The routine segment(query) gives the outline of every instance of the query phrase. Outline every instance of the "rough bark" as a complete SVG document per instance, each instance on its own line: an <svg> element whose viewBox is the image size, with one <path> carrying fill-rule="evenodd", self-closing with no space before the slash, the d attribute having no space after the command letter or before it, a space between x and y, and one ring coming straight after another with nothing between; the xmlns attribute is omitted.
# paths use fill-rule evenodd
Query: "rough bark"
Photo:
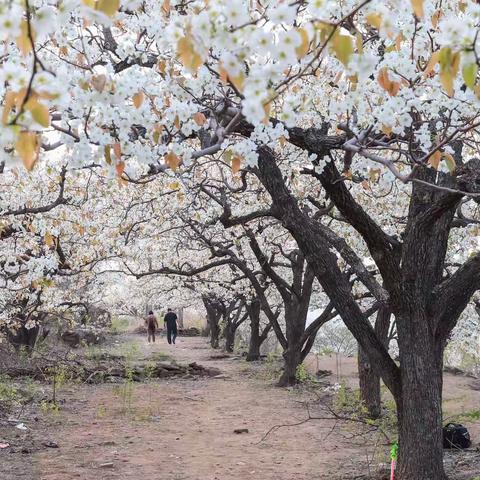
<svg viewBox="0 0 480 480"><path fill-rule="evenodd" d="M266 339L271 328L270 322L261 332L260 323L261 304L259 300L254 300L246 305L246 309L250 322L250 331L249 346L246 361L256 361L260 359L260 352L261 346Z"/></svg>
<svg viewBox="0 0 480 480"><path fill-rule="evenodd" d="M8 338L9 342L13 345L16 351L20 350L21 348L25 348L28 353L32 352L35 346L38 336L40 330L40 326L35 326L29 329L22 325L17 329L13 331L8 331Z"/></svg>
<svg viewBox="0 0 480 480"><path fill-rule="evenodd" d="M235 350L234 349L235 339L237 327L232 323L224 330L225 342L225 351L231 353Z"/></svg>
<svg viewBox="0 0 480 480"><path fill-rule="evenodd" d="M302 361L301 358L301 346L292 343L282 354L284 361L284 365L282 374L277 384L280 387L292 386L298 383L297 374L297 370Z"/></svg>
<svg viewBox="0 0 480 480"><path fill-rule="evenodd" d="M358 352L358 361L359 383L361 398L368 412L370 418L375 419L381 415L381 393L380 376L372 366L368 356L359 345ZM383 308L379 310L375 323L375 332L388 349L388 335L390 323L390 313L387 309Z"/></svg>
<svg viewBox="0 0 480 480"><path fill-rule="evenodd" d="M379 340L369 322L362 312L355 300L348 276L339 269L336 254L330 250L330 246L325 240L317 221L307 216L299 207L298 203L288 190L286 186L281 172L276 164L273 152L265 147L261 147L259 151L259 161L256 173L272 198L272 214L279 219L296 240L299 247L308 261L325 292L332 302L339 315L360 344L368 352L372 362L387 386L395 394L400 393L401 386L399 370L383 344Z"/></svg>
<svg viewBox="0 0 480 480"><path fill-rule="evenodd" d="M207 319L207 323L210 336L210 341L211 347L215 349L219 347L220 326L219 324L222 314L222 306L220 302L216 299L212 297L205 296L201 298L205 307Z"/></svg>
<svg viewBox="0 0 480 480"><path fill-rule="evenodd" d="M442 415L442 369L443 349L431 341L426 340L427 336L417 331L409 334L411 342L409 349L401 348L400 353L400 361L402 368L402 395L396 398L399 430L399 452L397 477L402 480L422 480L427 478L442 480L446 479L443 466ZM423 328L428 328L425 321ZM406 337L402 335L402 343Z"/></svg>

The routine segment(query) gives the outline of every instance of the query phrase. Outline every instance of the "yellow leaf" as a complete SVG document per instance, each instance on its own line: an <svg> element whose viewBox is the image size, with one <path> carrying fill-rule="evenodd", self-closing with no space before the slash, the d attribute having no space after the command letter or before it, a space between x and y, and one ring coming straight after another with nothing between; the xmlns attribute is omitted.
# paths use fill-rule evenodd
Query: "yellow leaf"
<svg viewBox="0 0 480 480"><path fill-rule="evenodd" d="M16 42L18 48L25 57L28 53L32 50L32 43L29 36L28 31L28 23L26 19L23 19L20 25L20 35L17 37Z"/></svg>
<svg viewBox="0 0 480 480"><path fill-rule="evenodd" d="M30 110L32 117L37 123L46 128L50 125L50 116L48 107L43 104L37 102Z"/></svg>
<svg viewBox="0 0 480 480"><path fill-rule="evenodd" d="M170 152L165 155L165 161L168 166L174 171L176 171L181 162L181 160L175 153L171 152Z"/></svg>
<svg viewBox="0 0 480 480"><path fill-rule="evenodd" d="M308 53L309 49L309 43L310 43L307 31L303 28L297 28L297 32L299 33L301 38L301 42L300 46L296 47L296 53L298 58L300 59L302 58Z"/></svg>
<svg viewBox="0 0 480 480"><path fill-rule="evenodd" d="M423 6L424 0L411 0L411 2L414 13L415 14L417 18L421 19L424 15L424 11Z"/></svg>
<svg viewBox="0 0 480 480"><path fill-rule="evenodd" d="M442 11L439 9L437 10L436 10L432 16L432 24L433 28L437 28L439 21L442 15Z"/></svg>
<svg viewBox="0 0 480 480"><path fill-rule="evenodd" d="M173 182L168 185L168 187L172 190L176 190L180 187L180 183L177 181L178 182Z"/></svg>
<svg viewBox="0 0 480 480"><path fill-rule="evenodd" d="M355 34L356 44L356 48L358 53L363 53L363 38L361 33L359 32L357 32L356 36Z"/></svg>
<svg viewBox="0 0 480 480"><path fill-rule="evenodd" d="M460 52L453 53L449 47L443 47L440 51L439 57L440 69L440 80L445 90L450 97L454 95L454 87L453 89L454 80L458 71L460 62Z"/></svg>
<svg viewBox="0 0 480 480"><path fill-rule="evenodd" d="M8 119L11 111L16 102L17 93L12 91L8 91L5 95L4 100L4 107L2 115L2 121L3 125L8 123Z"/></svg>
<svg viewBox="0 0 480 480"><path fill-rule="evenodd" d="M263 104L263 108L265 113L265 116L262 122L263 123L267 125L270 119L271 102L267 102Z"/></svg>
<svg viewBox="0 0 480 480"><path fill-rule="evenodd" d="M473 89L475 85L478 69L478 67L476 63L470 63L472 64L467 64L463 66L462 71L463 78L465 83L469 88Z"/></svg>
<svg viewBox="0 0 480 480"><path fill-rule="evenodd" d="M380 176L381 172L381 170L380 168L376 169L372 168L373 169L370 169L368 174L371 182L376 182Z"/></svg>
<svg viewBox="0 0 480 480"><path fill-rule="evenodd" d="M243 72L238 75L239 76L233 77L229 75L228 77L231 83L241 92L243 91L245 76Z"/></svg>
<svg viewBox="0 0 480 480"><path fill-rule="evenodd" d="M447 167L451 173L455 171L456 167L456 163L454 157L450 154L446 152L443 152L442 155L443 158L447 166Z"/></svg>
<svg viewBox="0 0 480 480"><path fill-rule="evenodd" d="M111 165L112 163L110 147L110 145L106 145L104 148L104 154L105 160L108 165Z"/></svg>
<svg viewBox="0 0 480 480"><path fill-rule="evenodd" d="M49 247L53 247L55 244L55 240L53 236L48 231L46 234L45 232L44 238L45 244Z"/></svg>
<svg viewBox="0 0 480 480"><path fill-rule="evenodd" d="M144 99L144 95L143 91L138 91L140 92L135 93L132 98L134 106L138 109L139 108L140 108L143 103Z"/></svg>
<svg viewBox="0 0 480 480"><path fill-rule="evenodd" d="M193 119L197 125L202 126L206 123L207 120L204 114L200 112L197 112L193 115Z"/></svg>
<svg viewBox="0 0 480 480"><path fill-rule="evenodd" d="M104 90L106 83L107 78L104 74L103 74L92 76L91 83L94 89L100 93Z"/></svg>
<svg viewBox="0 0 480 480"><path fill-rule="evenodd" d="M241 167L241 157L237 155L234 155L232 159L232 163L231 166L233 174L234 174L238 173Z"/></svg>
<svg viewBox="0 0 480 480"><path fill-rule="evenodd" d="M440 50L438 50L434 52L430 58L428 63L423 73L423 76L427 77L434 70L435 66L439 61L440 55Z"/></svg>
<svg viewBox="0 0 480 480"><path fill-rule="evenodd" d="M198 70L203 63L202 59L195 50L193 42L191 35L188 34L187 36L180 38L177 44L177 52L180 60L183 65L188 69L194 72Z"/></svg>
<svg viewBox="0 0 480 480"><path fill-rule="evenodd" d="M366 15L366 20L370 25L379 30L381 27L382 22L382 18L381 14L372 12Z"/></svg>
<svg viewBox="0 0 480 480"><path fill-rule="evenodd" d="M15 148L23 163L25 167L28 171L32 170L38 158L39 148L39 144L36 132L21 131L19 135L17 140L15 144Z"/></svg>
<svg viewBox="0 0 480 480"><path fill-rule="evenodd" d="M96 4L96 9L104 13L108 16L113 16L117 13L120 6L120 0L98 0Z"/></svg>
<svg viewBox="0 0 480 480"><path fill-rule="evenodd" d="M178 115L176 115L174 121L174 125L179 131L181 127L181 123L179 118Z"/></svg>
<svg viewBox="0 0 480 480"><path fill-rule="evenodd" d="M392 127L384 125L382 125L381 130L385 135L390 136L392 132Z"/></svg>
<svg viewBox="0 0 480 480"><path fill-rule="evenodd" d="M428 163L436 170L438 170L438 168L440 161L442 157L442 153L438 150L437 149L428 159Z"/></svg>
<svg viewBox="0 0 480 480"><path fill-rule="evenodd" d="M167 67L166 61L162 59L157 62L157 67L160 73L165 74L166 70L166 65Z"/></svg>
<svg viewBox="0 0 480 480"><path fill-rule="evenodd" d="M233 152L230 150L225 150L222 156L225 160L227 163L231 163L233 155Z"/></svg>
<svg viewBox="0 0 480 480"><path fill-rule="evenodd" d="M228 73L226 69L220 63L219 68L219 76L221 81L223 85L226 85L228 80Z"/></svg>
<svg viewBox="0 0 480 480"><path fill-rule="evenodd" d="M354 51L353 44L351 36L339 34L334 36L332 43L332 47L335 54L338 59L347 67L350 57Z"/></svg>

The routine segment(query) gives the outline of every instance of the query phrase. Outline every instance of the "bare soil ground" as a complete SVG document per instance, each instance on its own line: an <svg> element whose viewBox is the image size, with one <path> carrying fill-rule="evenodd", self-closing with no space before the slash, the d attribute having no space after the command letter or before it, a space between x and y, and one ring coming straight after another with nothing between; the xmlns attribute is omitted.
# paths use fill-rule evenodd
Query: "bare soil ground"
<svg viewBox="0 0 480 480"><path fill-rule="evenodd" d="M59 412L45 412L23 411L19 420L25 419L28 430L22 431L4 421L0 428L0 442L9 442L11 447L0 450L0 479L5 480L114 480L241 480L251 478L265 480L364 479L383 455L370 459L376 453L386 454L388 446L368 444L370 437L358 436L355 430L332 419L311 421L299 425L275 429L264 439L265 434L275 425L300 423L306 419L305 401L311 399L311 393L300 389L277 389L266 365L248 364L238 357L214 359L204 337L179 338L176 346L169 346L161 336L155 345L146 345L143 336L120 336L121 342L115 349L131 357L155 360L168 354L175 362L186 364L194 361L205 366L218 368L222 373L219 377L183 377L140 383L124 382L116 384L66 385L59 395L64 401ZM480 405L480 392L468 388L469 378L452 376L448 380L458 401L455 408L468 408ZM448 462L464 462L461 471L454 479L470 480L480 473L480 454L473 450L456 457L449 456ZM356 383L352 359L343 359L342 374L349 382ZM336 358L327 358L320 361L319 368L336 370ZM480 437L479 426L473 423L469 427L476 438ZM248 433L235 434L234 429L248 429Z"/></svg>

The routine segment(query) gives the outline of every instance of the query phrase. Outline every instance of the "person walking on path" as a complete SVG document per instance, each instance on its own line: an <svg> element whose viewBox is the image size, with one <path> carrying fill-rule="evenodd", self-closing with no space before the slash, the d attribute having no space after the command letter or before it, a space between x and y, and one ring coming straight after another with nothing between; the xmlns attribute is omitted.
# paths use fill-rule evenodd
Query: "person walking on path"
<svg viewBox="0 0 480 480"><path fill-rule="evenodd" d="M153 311L149 311L149 313L146 319L147 332L148 336L148 342L149 344L152 339L153 343L155 343L155 337L156 329L159 328L158 322L157 319L153 313Z"/></svg>
<svg viewBox="0 0 480 480"><path fill-rule="evenodd" d="M177 322L178 316L171 310L173 309L168 308L167 313L164 318L164 324L167 329L167 340L169 344L175 344L176 337L178 332L177 326Z"/></svg>

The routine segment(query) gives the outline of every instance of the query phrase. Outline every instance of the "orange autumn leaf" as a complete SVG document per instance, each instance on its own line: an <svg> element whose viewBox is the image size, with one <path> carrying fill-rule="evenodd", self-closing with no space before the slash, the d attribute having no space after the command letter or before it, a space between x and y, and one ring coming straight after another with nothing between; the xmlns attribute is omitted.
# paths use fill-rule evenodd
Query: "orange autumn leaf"
<svg viewBox="0 0 480 480"><path fill-rule="evenodd" d="M121 177L124 172L125 168L125 162L121 161L122 162L118 162L115 167L117 175L120 177Z"/></svg>
<svg viewBox="0 0 480 480"><path fill-rule="evenodd" d="M235 174L239 172L241 167L241 157L237 155L234 155L232 159L232 162L231 166L233 174Z"/></svg>
<svg viewBox="0 0 480 480"><path fill-rule="evenodd" d="M112 146L114 153L119 160L121 157L121 146L119 142L117 142L112 145Z"/></svg>
<svg viewBox="0 0 480 480"><path fill-rule="evenodd" d="M165 155L165 161L168 166L174 171L176 171L181 162L181 160L175 153L171 152L170 152Z"/></svg>
<svg viewBox="0 0 480 480"><path fill-rule="evenodd" d="M202 126L206 123L207 119L205 115L204 114L200 112L196 112L193 116L193 119L198 126Z"/></svg>
<svg viewBox="0 0 480 480"><path fill-rule="evenodd" d="M143 91L139 91L133 95L132 100L134 105L136 109L140 108L143 103L144 99L144 95Z"/></svg>
<svg viewBox="0 0 480 480"><path fill-rule="evenodd" d="M389 93L390 96L396 96L401 87L401 83L393 81L389 78L387 68L382 68L380 71L377 79L380 86Z"/></svg>

